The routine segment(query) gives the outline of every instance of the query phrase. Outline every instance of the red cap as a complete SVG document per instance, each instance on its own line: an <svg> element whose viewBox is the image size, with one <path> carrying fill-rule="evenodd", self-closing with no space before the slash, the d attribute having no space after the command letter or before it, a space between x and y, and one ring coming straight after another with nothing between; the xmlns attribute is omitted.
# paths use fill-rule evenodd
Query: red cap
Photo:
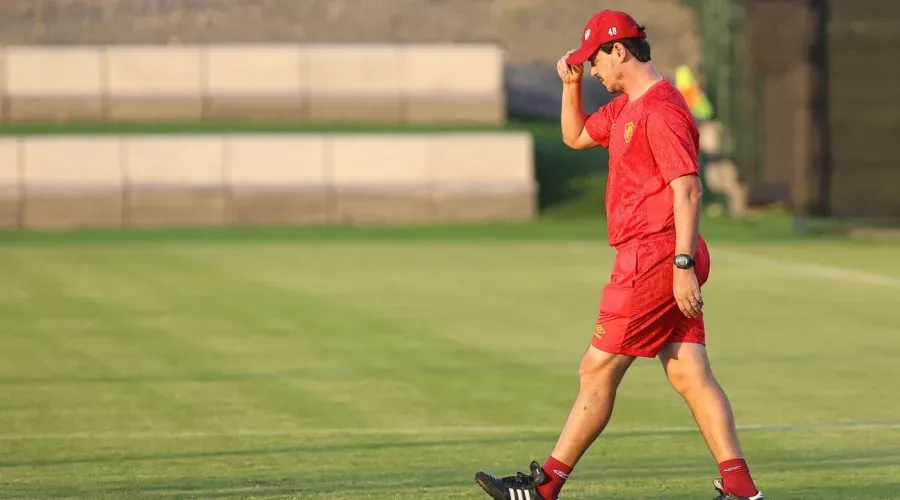
<svg viewBox="0 0 900 500"><path fill-rule="evenodd" d="M611 10L603 10L592 17L588 22L583 32L581 46L567 58L566 63L572 65L581 65L586 61L598 50L601 45L618 40L630 38L646 38L645 30L638 25L632 17L624 12Z"/></svg>

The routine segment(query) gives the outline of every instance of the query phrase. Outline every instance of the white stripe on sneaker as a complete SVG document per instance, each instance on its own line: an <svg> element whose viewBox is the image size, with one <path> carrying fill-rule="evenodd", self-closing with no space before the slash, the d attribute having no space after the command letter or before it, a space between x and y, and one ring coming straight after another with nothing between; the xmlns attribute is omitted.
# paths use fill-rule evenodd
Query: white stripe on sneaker
<svg viewBox="0 0 900 500"><path fill-rule="evenodd" d="M527 489L525 492L525 500L532 500L530 494L530 493Z"/></svg>
<svg viewBox="0 0 900 500"><path fill-rule="evenodd" d="M509 490L510 500L514 500L515 498L515 491L514 489L510 487Z"/></svg>
<svg viewBox="0 0 900 500"><path fill-rule="evenodd" d="M523 493L524 492L520 489L518 490L517 491L517 496L518 500L524 500Z"/></svg>

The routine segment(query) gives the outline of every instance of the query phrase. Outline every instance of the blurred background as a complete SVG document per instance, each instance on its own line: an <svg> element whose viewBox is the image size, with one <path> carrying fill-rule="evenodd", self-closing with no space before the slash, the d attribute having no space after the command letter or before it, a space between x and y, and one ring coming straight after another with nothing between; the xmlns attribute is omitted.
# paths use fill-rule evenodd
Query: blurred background
<svg viewBox="0 0 900 500"><path fill-rule="evenodd" d="M3 225L127 225L143 211L126 203L111 213L76 216L67 207L61 210L70 220L57 221L37 199L56 174L41 174L50 165L15 154L10 140L28 141L32 134L53 132L53 137L102 131L107 143L118 134L162 131L180 134L227 129L235 133L264 129L351 132L360 130L504 132L504 140L533 140L533 167L523 153L492 175L479 167L480 182L457 174L454 183L487 184L522 198L510 213L483 212L481 218L529 218L542 214L602 214L604 154L572 155L561 146L555 126L560 89L553 62L578 42L579 27L600 6L591 1L556 3L532 0L454 2L417 0L249 1L204 0L90 1L35 0L2 2L4 152L20 169L4 168L4 198L20 197L25 203L5 204ZM756 206L791 210L805 230L809 218L829 218L867 226L900 217L898 119L893 93L899 73L886 62L899 43L893 4L884 1L692 0L611 0L602 6L626 10L649 27L655 62L666 77L679 81L695 108L703 129L705 177L714 206L741 217ZM92 166L97 178L76 183L112 182L131 192L152 183L123 165ZM588 81L585 106L593 110L610 99L603 87ZM256 174L256 185L285 184L273 165L270 174ZM242 219L238 209L212 219L219 224ZM312 218L347 221L332 208ZM252 181L236 179L223 196ZM194 186L213 187L213 180L199 176ZM307 177L304 188L324 187ZM179 184L178 167L172 167L172 183ZM168 160L147 160L158 170ZM402 222L402 213L380 217ZM443 217L480 217L474 213ZM409 186L425 180L409 178Z"/></svg>
<svg viewBox="0 0 900 500"><path fill-rule="evenodd" d="M0 438L0 496L7 498L482 498L470 477L478 468L509 474L548 454L577 389L577 365L592 333L598 301L613 258L605 233L606 150L570 151L560 141L558 58L577 45L588 17L604 8L626 10L647 27L656 66L684 92L700 127L705 205L701 230L712 248L714 272L704 290L710 358L734 405L748 460L768 498L900 499L900 405L889 381L900 378L897 305L900 301L900 69L900 4L891 0L5 0L0 1ZM612 424L569 481L567 499L700 498L716 471L687 410L654 363L641 359L623 382ZM585 109L596 109L612 97L596 81L585 81Z"/></svg>

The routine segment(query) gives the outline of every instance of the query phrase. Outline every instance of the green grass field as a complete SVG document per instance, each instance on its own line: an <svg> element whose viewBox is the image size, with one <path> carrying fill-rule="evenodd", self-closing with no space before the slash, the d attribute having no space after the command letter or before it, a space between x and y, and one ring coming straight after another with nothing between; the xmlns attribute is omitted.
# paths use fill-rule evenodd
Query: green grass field
<svg viewBox="0 0 900 500"><path fill-rule="evenodd" d="M577 363L590 340L599 294L612 262L602 222L418 229L333 229L39 233L0 234L0 498L131 498L484 499L471 477L478 468L509 474L547 456L577 390ZM749 462L768 499L900 499L900 335L900 243L792 237L773 227L737 227L711 222L707 232L714 258L712 279L705 289L710 352L716 373L732 398ZM682 401L666 383L656 360L641 360L625 378L611 426L577 468L564 494L566 499L703 499L715 496L709 484L717 471Z"/></svg>

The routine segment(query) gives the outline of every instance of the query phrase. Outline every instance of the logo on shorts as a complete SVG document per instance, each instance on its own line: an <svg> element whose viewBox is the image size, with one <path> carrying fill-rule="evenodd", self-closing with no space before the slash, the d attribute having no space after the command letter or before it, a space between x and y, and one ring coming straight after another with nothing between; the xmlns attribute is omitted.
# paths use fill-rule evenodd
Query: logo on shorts
<svg viewBox="0 0 900 500"><path fill-rule="evenodd" d="M606 333L605 330L601 324L596 324L594 333L598 338L602 338L602 336Z"/></svg>
<svg viewBox="0 0 900 500"><path fill-rule="evenodd" d="M624 134L624 138L626 143L630 141L633 135L635 126L634 122L628 122L625 127Z"/></svg>

